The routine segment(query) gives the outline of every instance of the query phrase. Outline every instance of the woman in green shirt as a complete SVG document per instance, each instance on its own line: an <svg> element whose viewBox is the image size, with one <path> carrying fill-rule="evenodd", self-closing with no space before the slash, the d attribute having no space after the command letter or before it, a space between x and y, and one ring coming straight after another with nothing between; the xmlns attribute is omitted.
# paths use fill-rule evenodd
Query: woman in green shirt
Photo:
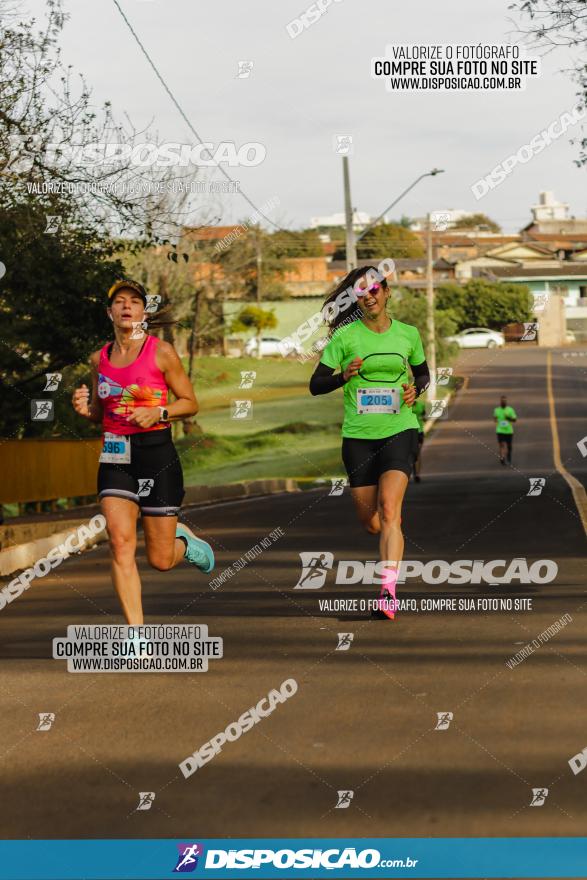
<svg viewBox="0 0 587 880"><path fill-rule="evenodd" d="M330 330L329 339L310 382L310 390L313 395L327 393L343 386L344 402L342 456L359 520L368 533L380 535L380 566L383 582L376 616L393 619L396 583L404 545L401 524L403 498L418 450L418 421L411 408L418 395L428 387L430 377L418 329L388 316L387 311L389 292L386 280L376 268L368 266L352 270L326 300L322 311ZM409 381L408 363L414 378L414 383Z"/></svg>

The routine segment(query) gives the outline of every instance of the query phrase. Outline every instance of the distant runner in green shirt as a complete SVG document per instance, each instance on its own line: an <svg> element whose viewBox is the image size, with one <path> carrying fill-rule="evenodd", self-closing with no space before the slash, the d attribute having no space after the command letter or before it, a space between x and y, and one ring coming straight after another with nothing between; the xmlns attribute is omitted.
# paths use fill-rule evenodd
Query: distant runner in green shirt
<svg viewBox="0 0 587 880"><path fill-rule="evenodd" d="M499 446L500 463L505 467L507 455L507 461L510 465L512 461L512 446L514 430L513 423L517 421L517 416L513 407L507 405L507 401L506 397L502 395L499 406L495 408L493 414L496 426L496 434Z"/></svg>
<svg viewBox="0 0 587 880"><path fill-rule="evenodd" d="M404 544L401 526L402 502L418 449L418 420L412 409L417 396L428 386L430 379L418 328L390 318L387 312L389 292L385 277L374 267L365 266L351 271L326 300L322 311L330 330L330 337L310 382L311 395L324 394L343 387L344 417L342 427L342 457L349 479L353 499L360 522L370 534L380 534L380 546L382 587L380 597L373 609L374 616L393 619L396 603L395 590ZM410 383L409 368L415 380Z"/></svg>
<svg viewBox="0 0 587 880"><path fill-rule="evenodd" d="M418 484L421 480L422 448L424 440L425 404L423 400L417 398L412 408L413 415L414 413L418 421L418 452L417 457L414 463L414 479Z"/></svg>

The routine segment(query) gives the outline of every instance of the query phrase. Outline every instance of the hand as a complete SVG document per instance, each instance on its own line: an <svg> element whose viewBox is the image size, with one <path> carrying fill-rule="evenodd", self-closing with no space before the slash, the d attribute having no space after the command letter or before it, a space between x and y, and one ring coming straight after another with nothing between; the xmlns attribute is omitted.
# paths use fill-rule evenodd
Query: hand
<svg viewBox="0 0 587 880"><path fill-rule="evenodd" d="M86 384L82 384L82 386L74 390L72 397L72 401L73 407L76 413L87 418L90 416L89 403L90 392Z"/></svg>
<svg viewBox="0 0 587 880"><path fill-rule="evenodd" d="M403 396L403 401L407 406L412 407L416 399L417 395L415 386L412 384L403 383L402 388L404 393Z"/></svg>
<svg viewBox="0 0 587 880"><path fill-rule="evenodd" d="M356 357L351 361L347 367L343 372L343 376L346 383L351 377L357 375L362 365L363 361L360 357Z"/></svg>
<svg viewBox="0 0 587 880"><path fill-rule="evenodd" d="M142 428L148 428L156 424L160 421L160 411L159 407L140 407L135 410L127 417L127 421Z"/></svg>

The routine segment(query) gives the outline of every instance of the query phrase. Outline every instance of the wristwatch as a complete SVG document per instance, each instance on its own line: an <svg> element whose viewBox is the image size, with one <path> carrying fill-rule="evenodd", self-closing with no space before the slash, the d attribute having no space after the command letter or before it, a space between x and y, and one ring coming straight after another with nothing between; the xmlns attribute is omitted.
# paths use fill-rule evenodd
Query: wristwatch
<svg viewBox="0 0 587 880"><path fill-rule="evenodd" d="M159 421L168 421L169 419L169 413L167 408L160 406L159 405L160 413L160 417Z"/></svg>

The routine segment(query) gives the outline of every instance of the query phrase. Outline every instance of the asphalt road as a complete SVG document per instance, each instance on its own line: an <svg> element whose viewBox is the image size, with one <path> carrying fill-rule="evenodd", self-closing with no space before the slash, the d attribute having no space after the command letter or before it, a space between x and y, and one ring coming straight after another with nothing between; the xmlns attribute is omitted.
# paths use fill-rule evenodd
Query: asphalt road
<svg viewBox="0 0 587 880"><path fill-rule="evenodd" d="M185 510L185 519L214 545L218 575L275 528L285 535L214 591L205 576L185 565L167 573L150 570L140 547L147 622L201 622L224 641L224 657L199 674L67 674L64 662L51 660L51 640L72 623L122 623L110 584L107 545L70 559L2 611L0 709L4 838L278 837L569 836L585 834L587 773L574 775L567 761L587 746L585 715L587 594L584 528L568 485L554 467L546 376L547 352L534 348L463 353L458 370L468 381L425 444L423 483L410 485L403 513L408 560L553 560L559 571L549 584L426 584L414 577L398 590L399 597L419 600L433 597L531 599L531 611L399 612L394 622L372 621L366 612L323 611L319 600L372 598L375 586L334 584L338 561L376 559L376 539L357 528L349 495L331 496L326 489ZM575 357L552 353L553 384L562 462L585 485L587 466L576 445L587 430L585 388L587 350ZM298 692L186 780L177 764L226 727L271 690L292 677ZM499 466L491 413L504 391L518 412L512 469ZM301 552L334 555L321 589L297 590ZM566 613L572 621L511 670L505 662ZM151 809L136 811L140 790L157 793ZM528 497L529 477L547 478L541 496ZM56 713L50 731L36 731L40 712ZM533 788L549 788L544 806L530 806ZM340 631L354 633L350 650L336 650ZM354 791L350 807L337 809L338 791ZM436 731L437 713L453 713L448 729Z"/></svg>

